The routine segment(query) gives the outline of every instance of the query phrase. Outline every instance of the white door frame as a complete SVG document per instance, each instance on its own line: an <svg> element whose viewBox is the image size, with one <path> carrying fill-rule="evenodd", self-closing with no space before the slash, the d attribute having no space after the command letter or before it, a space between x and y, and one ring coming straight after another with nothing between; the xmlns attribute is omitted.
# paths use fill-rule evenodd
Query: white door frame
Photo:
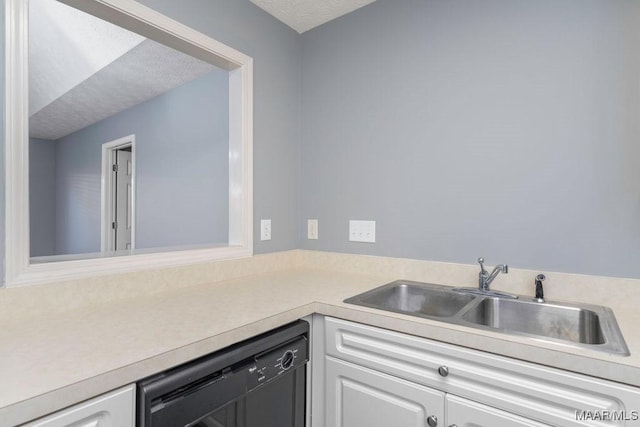
<svg viewBox="0 0 640 427"><path fill-rule="evenodd" d="M132 187L131 214L132 218L131 229L131 250L135 249L136 211L136 162L135 135L133 134L102 144L102 163L101 186L101 252L114 251L111 237L112 229L113 197L111 196L114 189L114 185L112 177L112 165L114 164L115 152L120 149L130 147L132 152Z"/></svg>

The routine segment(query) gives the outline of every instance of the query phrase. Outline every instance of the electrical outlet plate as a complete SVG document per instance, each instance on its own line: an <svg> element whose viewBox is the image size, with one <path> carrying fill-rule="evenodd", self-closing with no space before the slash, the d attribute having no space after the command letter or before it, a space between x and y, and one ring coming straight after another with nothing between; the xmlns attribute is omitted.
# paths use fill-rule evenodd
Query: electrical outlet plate
<svg viewBox="0 0 640 427"><path fill-rule="evenodd" d="M262 241L271 240L271 220L269 219L262 219L261 222L261 231L260 235Z"/></svg>
<svg viewBox="0 0 640 427"><path fill-rule="evenodd" d="M375 243L376 238L376 225L375 221L349 220L349 241L356 242Z"/></svg>
<svg viewBox="0 0 640 427"><path fill-rule="evenodd" d="M316 219L308 219L308 239L313 240L317 240L318 238L318 220Z"/></svg>

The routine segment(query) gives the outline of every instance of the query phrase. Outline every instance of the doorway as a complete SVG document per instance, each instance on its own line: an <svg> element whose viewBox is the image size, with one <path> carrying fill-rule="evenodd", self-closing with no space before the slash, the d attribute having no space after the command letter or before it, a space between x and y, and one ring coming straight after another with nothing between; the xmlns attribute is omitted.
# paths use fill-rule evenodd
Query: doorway
<svg viewBox="0 0 640 427"><path fill-rule="evenodd" d="M102 183L101 248L102 252L123 251L130 251L135 248L135 134L102 144Z"/></svg>

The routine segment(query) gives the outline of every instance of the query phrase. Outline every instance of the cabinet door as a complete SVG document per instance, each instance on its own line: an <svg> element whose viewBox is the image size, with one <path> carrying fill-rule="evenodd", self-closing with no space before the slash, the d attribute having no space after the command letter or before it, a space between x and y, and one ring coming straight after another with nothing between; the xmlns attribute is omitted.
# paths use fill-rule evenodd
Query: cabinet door
<svg viewBox="0 0 640 427"><path fill-rule="evenodd" d="M327 357L325 369L326 379L326 427L421 427L443 425L444 405L444 393L350 363Z"/></svg>
<svg viewBox="0 0 640 427"><path fill-rule="evenodd" d="M133 384L124 388L108 393L28 424L23 427L135 427L135 390Z"/></svg>
<svg viewBox="0 0 640 427"><path fill-rule="evenodd" d="M539 423L507 412L452 395L446 395L446 402L447 424L450 427L548 427L548 425Z"/></svg>

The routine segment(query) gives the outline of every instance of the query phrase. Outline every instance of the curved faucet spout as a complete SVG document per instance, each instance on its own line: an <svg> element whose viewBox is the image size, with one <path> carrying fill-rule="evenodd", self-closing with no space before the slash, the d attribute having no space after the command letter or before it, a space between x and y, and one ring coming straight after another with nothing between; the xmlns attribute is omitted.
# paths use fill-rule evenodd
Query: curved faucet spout
<svg viewBox="0 0 640 427"><path fill-rule="evenodd" d="M485 270L483 265L484 259L481 258L477 261L480 263L481 269L479 276L479 289L483 291L488 291L490 284L496 277L499 273L503 273L508 274L508 265L504 264L496 265L490 274Z"/></svg>
<svg viewBox="0 0 640 427"><path fill-rule="evenodd" d="M502 272L503 273L507 274L508 272L508 265L501 264L494 267L493 271L491 273L488 277L487 281L487 285L489 285L498 274Z"/></svg>

